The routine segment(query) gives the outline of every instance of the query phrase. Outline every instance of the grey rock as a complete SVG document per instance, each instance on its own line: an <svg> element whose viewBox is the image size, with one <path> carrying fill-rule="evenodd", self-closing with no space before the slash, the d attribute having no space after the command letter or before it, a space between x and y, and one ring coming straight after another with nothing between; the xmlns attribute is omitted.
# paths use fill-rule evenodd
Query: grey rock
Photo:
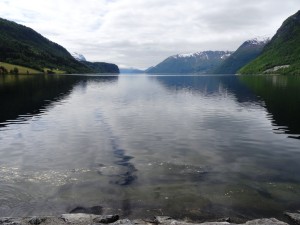
<svg viewBox="0 0 300 225"><path fill-rule="evenodd" d="M12 218L8 218L4 217L6 218L0 218L0 224L3 225L21 225L21 221L18 219Z"/></svg>
<svg viewBox="0 0 300 225"><path fill-rule="evenodd" d="M9 218L3 217L5 218L0 218L0 224L6 223L10 223L12 220L13 219Z"/></svg>
<svg viewBox="0 0 300 225"><path fill-rule="evenodd" d="M174 220L169 217L156 217L156 221L161 224L168 225L235 225L231 223L229 223L230 218L226 218L227 221L221 222L213 222L195 223L189 223L187 222ZM271 219L260 219L249 221L240 225L288 225L287 223L280 221L274 218L269 218Z"/></svg>
<svg viewBox="0 0 300 225"><path fill-rule="evenodd" d="M168 223L173 221L175 221L171 219L173 218L166 216L156 216L155 218L155 222L160 223Z"/></svg>
<svg viewBox="0 0 300 225"><path fill-rule="evenodd" d="M166 216L159 216L155 217L155 220L133 220L125 219L119 220L119 215L102 216L91 214L76 213L78 214L64 214L60 217L42 217L20 218L0 218L0 225L38 225L44 223L48 225L67 225L65 224L74 225L101 225L109 223L111 225L152 225L156 224L169 225L237 225L226 221L222 222L221 221L217 222L191 223L184 221L178 221ZM286 223L278 220L274 218L268 219L260 219L249 221L240 225L289 225ZM300 217L300 213L286 213L288 216L298 222Z"/></svg>
<svg viewBox="0 0 300 225"><path fill-rule="evenodd" d="M46 218L42 217L32 217L28 222L33 225L38 225L46 221Z"/></svg>
<svg viewBox="0 0 300 225"><path fill-rule="evenodd" d="M287 223L280 221L274 218L269 218L271 219L259 219L246 222L245 225L288 225Z"/></svg>
<svg viewBox="0 0 300 225"><path fill-rule="evenodd" d="M80 213L75 213L77 214L62 214L61 218L66 222L69 223L83 223L90 224L94 221L92 220L98 216L96 215Z"/></svg>
<svg viewBox="0 0 300 225"><path fill-rule="evenodd" d="M286 212L285 215L289 217L291 219L299 224L300 224L300 213L290 213Z"/></svg>
<svg viewBox="0 0 300 225"><path fill-rule="evenodd" d="M134 224L131 220L127 219L121 219L123 220L119 220L111 224L112 225L134 225Z"/></svg>
<svg viewBox="0 0 300 225"><path fill-rule="evenodd" d="M226 222L206 222L204 223L200 223L200 225L227 225L231 223Z"/></svg>
<svg viewBox="0 0 300 225"><path fill-rule="evenodd" d="M155 220L143 219L136 219L131 222L135 225L150 225L157 224L153 221Z"/></svg>
<svg viewBox="0 0 300 225"><path fill-rule="evenodd" d="M230 217L225 217L227 218L222 218L217 221L218 222L229 222L230 224L231 220Z"/></svg>
<svg viewBox="0 0 300 225"><path fill-rule="evenodd" d="M107 224L117 222L115 221L119 220L119 215L108 215L106 216L102 216L94 218L93 221L95 223L100 223Z"/></svg>
<svg viewBox="0 0 300 225"><path fill-rule="evenodd" d="M190 223L183 221L179 221L175 220L170 217L164 216L158 216L154 219L158 222L156 223L167 225L227 225L230 223L226 222L214 222L198 223Z"/></svg>

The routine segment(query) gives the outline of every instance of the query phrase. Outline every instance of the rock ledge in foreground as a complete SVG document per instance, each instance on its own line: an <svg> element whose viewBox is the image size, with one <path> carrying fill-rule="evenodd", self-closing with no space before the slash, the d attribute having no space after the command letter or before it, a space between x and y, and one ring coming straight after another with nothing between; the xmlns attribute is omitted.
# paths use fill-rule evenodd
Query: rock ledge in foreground
<svg viewBox="0 0 300 225"><path fill-rule="evenodd" d="M169 217L163 216L157 216L153 222L142 220L135 220L123 219L119 220L119 216L117 215L100 216L91 214L77 213L79 214L64 214L58 217L38 217L16 218L0 218L0 225L102 225L106 224L115 225L155 225L159 224L164 225L235 225L234 223L224 222L215 222L193 223L188 222L175 220ZM260 219L249 221L241 225L289 225L286 223L278 220L274 218L268 219Z"/></svg>

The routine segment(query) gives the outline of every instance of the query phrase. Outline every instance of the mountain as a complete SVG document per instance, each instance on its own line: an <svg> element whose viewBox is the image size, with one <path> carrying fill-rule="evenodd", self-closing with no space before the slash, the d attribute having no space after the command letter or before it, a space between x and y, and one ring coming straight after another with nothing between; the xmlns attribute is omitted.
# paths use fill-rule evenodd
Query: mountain
<svg viewBox="0 0 300 225"><path fill-rule="evenodd" d="M112 73L116 74L120 73L120 71L117 65L109 63L101 62L91 62L87 61L85 57L82 54L74 52L71 54L73 57L73 58L80 62L89 68L95 73Z"/></svg>
<svg viewBox="0 0 300 225"><path fill-rule="evenodd" d="M210 73L233 53L229 51L205 51L201 52L187 54L180 54L169 57L162 62L157 65L149 69L145 72L152 74L164 73L175 74L195 74L193 73L205 74Z"/></svg>
<svg viewBox="0 0 300 225"><path fill-rule="evenodd" d="M118 66L114 64L102 62L93 62L84 61L80 62L82 63L88 67L89 68L93 70L93 72L98 73L112 73L116 74L120 73Z"/></svg>
<svg viewBox="0 0 300 225"><path fill-rule="evenodd" d="M284 22L275 35L262 51L261 55L241 69L238 73L245 74L261 74L263 73L268 74L272 73L281 74L300 74L300 11L290 17Z"/></svg>
<svg viewBox="0 0 300 225"><path fill-rule="evenodd" d="M155 66L152 66L150 67L143 72L148 73L154 68L154 67Z"/></svg>
<svg viewBox="0 0 300 225"><path fill-rule="evenodd" d="M118 73L119 71L117 65L105 63L94 63L86 62L84 56L74 52L73 56L63 47L47 39L32 29L14 22L0 18L0 73L6 73L9 71L14 74L18 74L18 71L27 71L27 73L96 73Z"/></svg>
<svg viewBox="0 0 300 225"><path fill-rule="evenodd" d="M87 61L85 57L81 54L76 52L72 52L74 53L71 53L72 57L78 61L80 62L83 61Z"/></svg>
<svg viewBox="0 0 300 225"><path fill-rule="evenodd" d="M50 69L57 69L64 71L68 73L81 72L92 72L89 68L74 59L66 49L59 45L47 39L32 29L22 25L0 18L0 61L2 62L29 67L43 72L45 68Z"/></svg>
<svg viewBox="0 0 300 225"><path fill-rule="evenodd" d="M120 73L127 74L141 74L146 72L144 71L139 69L133 68L120 68Z"/></svg>
<svg viewBox="0 0 300 225"><path fill-rule="evenodd" d="M249 40L245 42L232 54L215 70L214 69L213 73L220 74L233 74L237 73L237 71L260 55L262 51L265 46L269 41L269 38L254 38L256 39Z"/></svg>

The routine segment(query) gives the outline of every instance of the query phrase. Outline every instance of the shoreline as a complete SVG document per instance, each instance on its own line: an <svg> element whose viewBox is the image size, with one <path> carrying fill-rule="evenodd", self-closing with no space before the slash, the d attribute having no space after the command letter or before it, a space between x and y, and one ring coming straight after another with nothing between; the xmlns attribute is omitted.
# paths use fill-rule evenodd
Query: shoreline
<svg viewBox="0 0 300 225"><path fill-rule="evenodd" d="M284 214L289 222L281 221L275 218L266 218L250 220L244 223L236 223L232 222L230 218L225 218L214 221L201 222L197 222L181 220L175 220L170 217L166 216L156 216L152 219L133 219L121 218L117 215L100 215L81 213L77 213L63 214L59 216L44 216L22 217L17 218L7 217L0 217L0 225L99 225L103 224L118 225L180 225L235 225L239 224L244 225L279 225L300 224L300 210L295 213L284 212Z"/></svg>

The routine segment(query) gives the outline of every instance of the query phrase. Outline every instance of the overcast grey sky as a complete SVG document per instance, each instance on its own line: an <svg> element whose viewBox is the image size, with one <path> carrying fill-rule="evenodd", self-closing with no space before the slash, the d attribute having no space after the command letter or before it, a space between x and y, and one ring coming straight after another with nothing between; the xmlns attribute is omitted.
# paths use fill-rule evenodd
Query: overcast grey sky
<svg viewBox="0 0 300 225"><path fill-rule="evenodd" d="M208 50L234 50L246 40L259 36L272 36L287 17L297 12L300 8L300 0L192 0L0 0L0 17L15 21L34 29L51 40L65 47L71 52L81 53L90 61L101 61L112 62L122 66L145 68L155 65L170 55Z"/></svg>

